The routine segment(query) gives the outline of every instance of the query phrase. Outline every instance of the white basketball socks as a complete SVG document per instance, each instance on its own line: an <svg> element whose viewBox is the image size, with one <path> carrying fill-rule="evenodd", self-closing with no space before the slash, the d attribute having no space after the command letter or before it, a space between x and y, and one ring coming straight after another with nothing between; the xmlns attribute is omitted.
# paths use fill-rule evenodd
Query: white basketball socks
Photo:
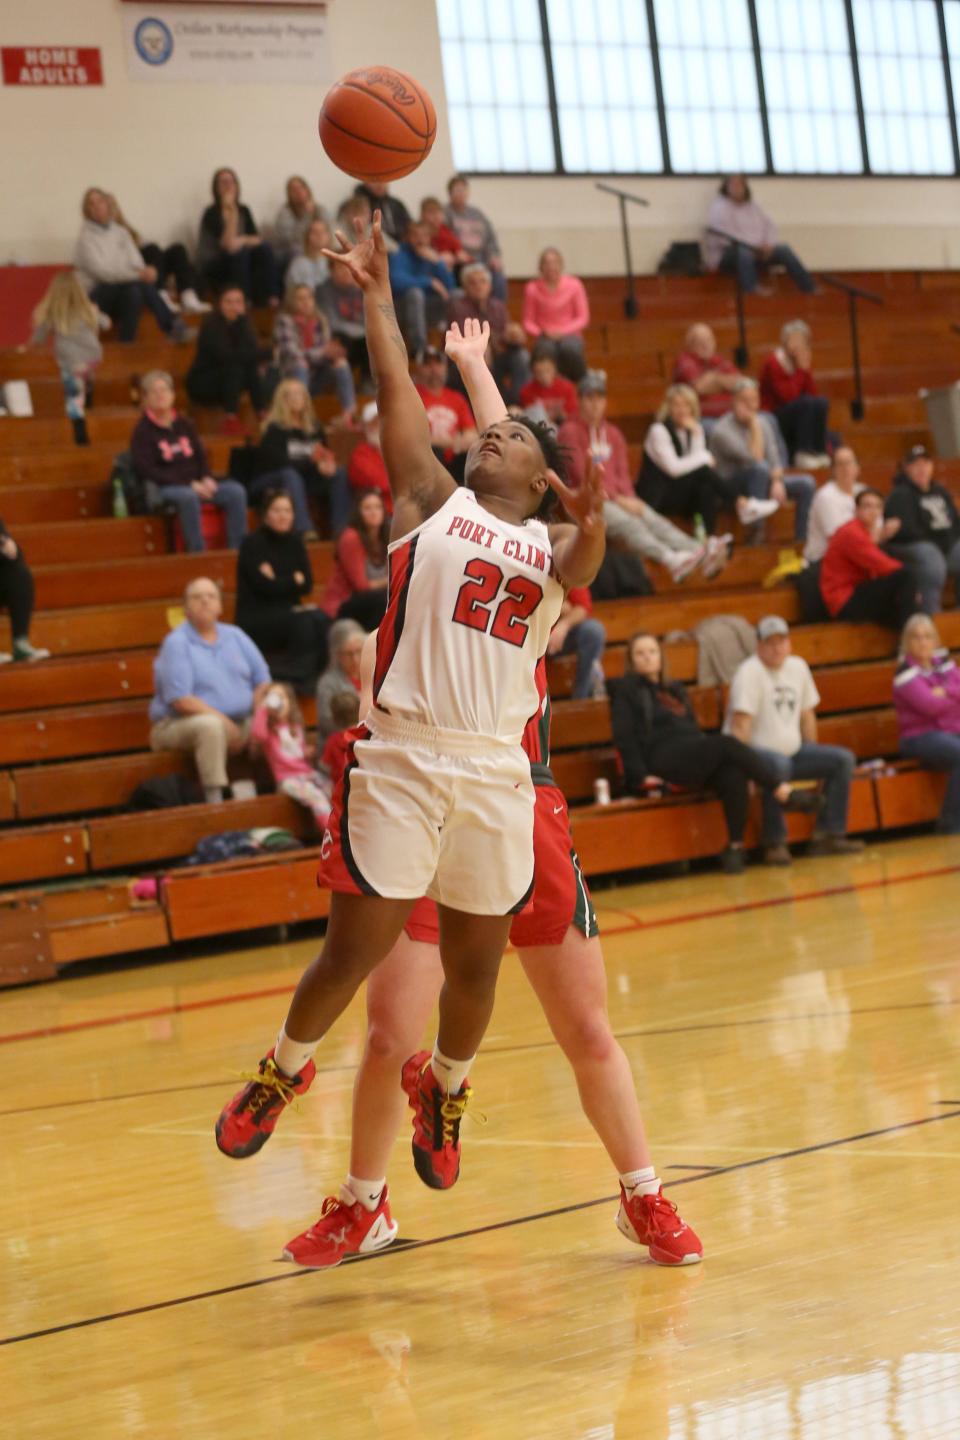
<svg viewBox="0 0 960 1440"><path fill-rule="evenodd" d="M291 1078L299 1075L306 1064L313 1056L319 1041L305 1042L294 1040L287 1035L284 1027L282 1026L276 1042L274 1058L277 1066L284 1074Z"/></svg>
<svg viewBox="0 0 960 1440"><path fill-rule="evenodd" d="M377 1179L367 1179L348 1175L345 1184L341 1190L341 1199L347 1193L365 1209L371 1213L377 1209L386 1181L385 1177Z"/></svg>
<svg viewBox="0 0 960 1440"><path fill-rule="evenodd" d="M465 1060L456 1060L444 1055L435 1043L430 1064L436 1079L449 1095L457 1095L462 1087L471 1066L476 1058L475 1055Z"/></svg>
<svg viewBox="0 0 960 1440"><path fill-rule="evenodd" d="M618 1176L629 1200L635 1192L642 1195L657 1194L661 1186L661 1182L657 1176L654 1167L650 1166L645 1168L623 1173Z"/></svg>

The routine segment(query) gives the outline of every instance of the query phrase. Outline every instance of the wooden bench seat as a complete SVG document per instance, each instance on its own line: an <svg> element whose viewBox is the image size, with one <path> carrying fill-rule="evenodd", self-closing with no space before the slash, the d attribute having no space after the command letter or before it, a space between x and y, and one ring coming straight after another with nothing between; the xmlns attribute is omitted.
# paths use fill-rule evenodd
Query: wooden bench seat
<svg viewBox="0 0 960 1440"><path fill-rule="evenodd" d="M32 567L60 565L80 565L94 561L124 560L131 558L166 554L169 548L170 528L165 517L141 516L118 519L111 516L102 518L82 518L51 523L25 523L16 525L16 538Z"/></svg>
<svg viewBox="0 0 960 1440"><path fill-rule="evenodd" d="M111 702L103 705L22 712L0 715L0 765L7 766L74 756L110 753L144 748L149 743L149 724L146 707L142 700Z"/></svg>
<svg viewBox="0 0 960 1440"><path fill-rule="evenodd" d="M150 697L153 692L153 664L157 651L152 647L133 650L106 652L100 655L51 659L42 663L12 666L4 670L0 691L0 714L39 708L50 709L72 705L139 697Z"/></svg>
<svg viewBox="0 0 960 1440"><path fill-rule="evenodd" d="M130 869L188 855L199 839L225 831L265 826L282 827L301 837L311 834L312 819L309 813L286 795L276 794L249 800L231 800L220 804L174 807L164 810L90 819L86 826L89 842L89 863L92 870Z"/></svg>

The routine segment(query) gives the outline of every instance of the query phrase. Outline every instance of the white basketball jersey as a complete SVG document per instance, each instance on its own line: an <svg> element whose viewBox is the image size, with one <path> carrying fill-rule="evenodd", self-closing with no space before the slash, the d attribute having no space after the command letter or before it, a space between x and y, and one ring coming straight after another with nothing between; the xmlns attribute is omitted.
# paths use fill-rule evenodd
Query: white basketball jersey
<svg viewBox="0 0 960 1440"><path fill-rule="evenodd" d="M564 591L553 570L552 552L546 524L533 518L520 525L507 524L484 509L470 489L458 488L435 514L389 548L389 597L386 615L379 628L373 694L375 703L390 713L430 726L488 736L519 744L526 723L541 705L534 672L561 610Z"/></svg>

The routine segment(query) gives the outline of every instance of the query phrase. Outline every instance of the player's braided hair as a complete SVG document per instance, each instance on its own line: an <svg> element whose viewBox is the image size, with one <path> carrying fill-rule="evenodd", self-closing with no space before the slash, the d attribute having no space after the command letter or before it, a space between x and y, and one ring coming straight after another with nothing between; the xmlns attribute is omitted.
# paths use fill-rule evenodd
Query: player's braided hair
<svg viewBox="0 0 960 1440"><path fill-rule="evenodd" d="M547 467L555 472L565 482L567 478L567 448L559 443L557 433L554 427L542 421L520 415L513 418L530 432L538 442ZM534 518L541 520L549 520L558 506L556 493L548 487Z"/></svg>

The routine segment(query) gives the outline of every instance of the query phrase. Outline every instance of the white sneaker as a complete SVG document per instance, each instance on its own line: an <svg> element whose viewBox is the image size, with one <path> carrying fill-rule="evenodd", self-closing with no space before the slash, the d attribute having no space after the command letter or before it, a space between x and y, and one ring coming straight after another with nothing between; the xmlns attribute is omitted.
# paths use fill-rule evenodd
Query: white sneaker
<svg viewBox="0 0 960 1440"><path fill-rule="evenodd" d="M160 297L168 309L174 314L179 314L181 307L165 289L160 289L159 292Z"/></svg>
<svg viewBox="0 0 960 1440"><path fill-rule="evenodd" d="M733 538L730 534L721 536L709 536L706 542L707 551L703 567L704 578L711 579L720 574L725 567L729 559L729 549L733 542Z"/></svg>
<svg viewBox="0 0 960 1440"><path fill-rule="evenodd" d="M11 663L13 659L12 653L0 651L0 665Z"/></svg>
<svg viewBox="0 0 960 1440"><path fill-rule="evenodd" d="M706 556L706 545L701 545L694 551L670 551L668 558L664 562L674 582L678 584L683 583L696 568L702 564Z"/></svg>
<svg viewBox="0 0 960 1440"><path fill-rule="evenodd" d="M816 470L830 468L831 460L827 454L819 452L808 452L800 451L794 456L793 463L796 468L807 470Z"/></svg>
<svg viewBox="0 0 960 1440"><path fill-rule="evenodd" d="M182 309L185 314L198 315L209 313L213 306L201 300L194 289L190 288L183 291L180 297Z"/></svg>
<svg viewBox="0 0 960 1440"><path fill-rule="evenodd" d="M591 698L595 700L606 700L608 695L603 667L599 660L594 662L591 672Z"/></svg>
<svg viewBox="0 0 960 1440"><path fill-rule="evenodd" d="M775 500L762 500L751 497L739 497L736 503L737 514L741 524L747 526L759 523L773 515L779 508L779 502Z"/></svg>

